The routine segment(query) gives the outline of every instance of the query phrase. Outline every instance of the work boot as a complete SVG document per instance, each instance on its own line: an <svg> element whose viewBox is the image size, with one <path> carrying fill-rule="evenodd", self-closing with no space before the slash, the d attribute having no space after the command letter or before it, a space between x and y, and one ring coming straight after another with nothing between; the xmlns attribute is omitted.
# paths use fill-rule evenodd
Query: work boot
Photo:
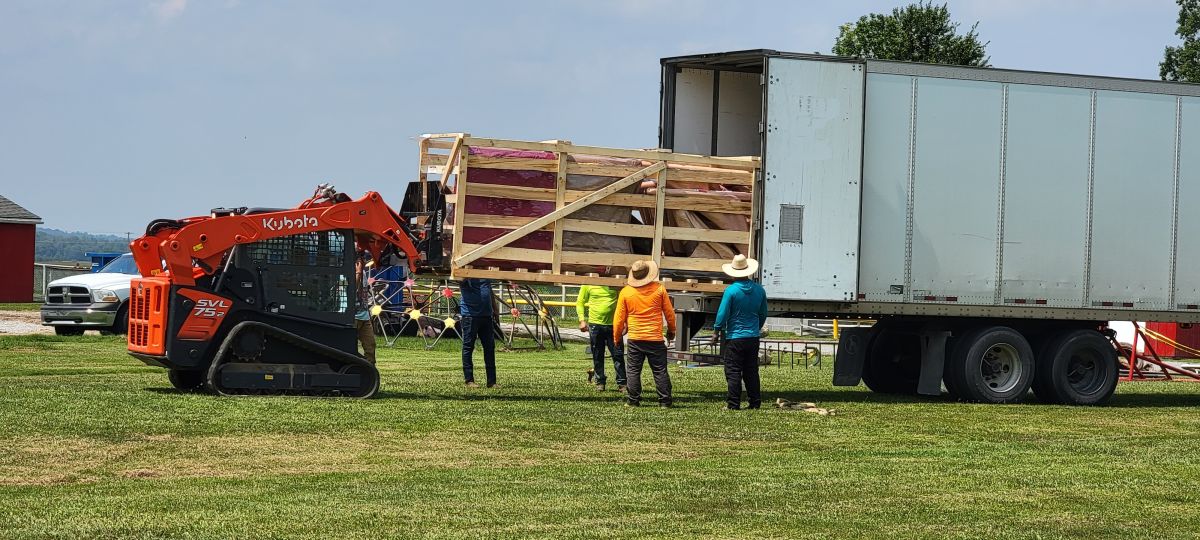
<svg viewBox="0 0 1200 540"><path fill-rule="evenodd" d="M627 392L626 385L619 385L618 388L618 392L622 394L626 394Z"/></svg>
<svg viewBox="0 0 1200 540"><path fill-rule="evenodd" d="M466 388L475 389L480 388L480 385L472 381L470 381L465 383Z"/></svg>
<svg viewBox="0 0 1200 540"><path fill-rule="evenodd" d="M487 385L487 388L492 389L498 389L502 386L498 383L491 383Z"/></svg>
<svg viewBox="0 0 1200 540"><path fill-rule="evenodd" d="M607 386L603 383L599 383L594 385L595 389L597 392L601 392L605 391L606 387Z"/></svg>

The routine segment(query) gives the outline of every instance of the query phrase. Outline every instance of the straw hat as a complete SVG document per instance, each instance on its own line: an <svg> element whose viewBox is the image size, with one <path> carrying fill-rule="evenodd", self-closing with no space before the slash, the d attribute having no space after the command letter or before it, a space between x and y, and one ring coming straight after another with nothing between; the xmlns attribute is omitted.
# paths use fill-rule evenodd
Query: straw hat
<svg viewBox="0 0 1200 540"><path fill-rule="evenodd" d="M747 258L745 255L739 254L733 258L731 262L722 265L723 272L728 275L735 278L748 277L754 274L758 271L759 264L757 260Z"/></svg>
<svg viewBox="0 0 1200 540"><path fill-rule="evenodd" d="M630 269L629 275L627 279L627 285L633 287L640 287L658 279L658 275L659 269L657 264L650 260L640 260L634 262ZM637 279L633 276L642 274L644 271L645 274L641 279Z"/></svg>

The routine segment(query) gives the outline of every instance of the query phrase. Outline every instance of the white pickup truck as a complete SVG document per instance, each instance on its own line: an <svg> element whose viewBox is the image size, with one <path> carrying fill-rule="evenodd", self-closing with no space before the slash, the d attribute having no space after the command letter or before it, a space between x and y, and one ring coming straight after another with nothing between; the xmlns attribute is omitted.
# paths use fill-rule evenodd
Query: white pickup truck
<svg viewBox="0 0 1200 540"><path fill-rule="evenodd" d="M48 283L45 302L41 308L42 324L54 327L56 335L80 335L87 329L99 330L104 333L125 333L128 326L127 303L129 297L131 279L139 275L131 254L127 253L111 261L97 272L71 276Z"/></svg>

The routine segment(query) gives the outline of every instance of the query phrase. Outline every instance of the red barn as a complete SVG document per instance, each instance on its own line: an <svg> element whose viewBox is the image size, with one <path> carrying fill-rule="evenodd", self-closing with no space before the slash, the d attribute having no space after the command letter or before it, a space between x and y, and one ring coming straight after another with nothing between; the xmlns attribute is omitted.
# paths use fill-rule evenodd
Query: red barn
<svg viewBox="0 0 1200 540"><path fill-rule="evenodd" d="M5 254L5 263L0 266L0 302L33 302L35 232L37 224L42 223L42 218L0 195L0 250Z"/></svg>

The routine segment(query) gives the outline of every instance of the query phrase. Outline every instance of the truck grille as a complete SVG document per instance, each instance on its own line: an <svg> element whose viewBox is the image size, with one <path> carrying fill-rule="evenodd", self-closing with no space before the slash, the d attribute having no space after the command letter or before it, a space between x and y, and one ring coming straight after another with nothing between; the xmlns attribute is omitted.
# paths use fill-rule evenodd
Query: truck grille
<svg viewBox="0 0 1200 540"><path fill-rule="evenodd" d="M92 303L92 299L90 291L87 287L77 286L52 286L47 290L46 301L47 304L88 304Z"/></svg>
<svg viewBox="0 0 1200 540"><path fill-rule="evenodd" d="M162 278L151 277L132 279L128 311L129 327L127 342L129 351L152 355L162 355L165 350L164 337L167 311L164 304L169 282Z"/></svg>

